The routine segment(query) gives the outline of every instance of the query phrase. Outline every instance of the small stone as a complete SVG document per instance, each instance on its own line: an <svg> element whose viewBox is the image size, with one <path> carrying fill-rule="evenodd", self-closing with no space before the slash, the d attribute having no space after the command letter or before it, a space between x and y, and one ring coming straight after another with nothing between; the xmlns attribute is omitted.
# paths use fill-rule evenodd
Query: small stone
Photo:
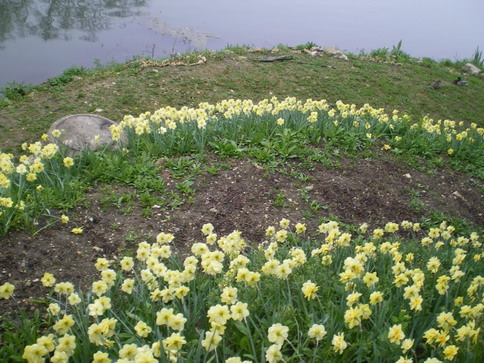
<svg viewBox="0 0 484 363"><path fill-rule="evenodd" d="M316 51L312 51L307 49L304 49L304 52L308 54L313 57L318 53Z"/></svg>
<svg viewBox="0 0 484 363"><path fill-rule="evenodd" d="M341 53L334 56L334 57L345 61L349 61L349 59L347 55L343 53Z"/></svg>
<svg viewBox="0 0 484 363"><path fill-rule="evenodd" d="M404 175L406 177L410 179L411 179L411 175L408 173Z"/></svg>
<svg viewBox="0 0 484 363"><path fill-rule="evenodd" d="M462 194L457 191L456 191L452 193L454 196L464 201L464 202L468 202L467 201L462 195Z"/></svg>

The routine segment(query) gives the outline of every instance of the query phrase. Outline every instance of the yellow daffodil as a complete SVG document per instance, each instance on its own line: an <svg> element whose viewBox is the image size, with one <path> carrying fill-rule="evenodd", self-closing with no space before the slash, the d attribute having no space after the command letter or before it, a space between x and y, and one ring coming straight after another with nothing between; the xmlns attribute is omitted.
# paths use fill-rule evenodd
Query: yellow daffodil
<svg viewBox="0 0 484 363"><path fill-rule="evenodd" d="M269 342L282 346L282 345L287 338L288 336L289 328L279 323L277 323L268 328L268 338Z"/></svg>
<svg viewBox="0 0 484 363"><path fill-rule="evenodd" d="M77 228L73 228L71 231L72 233L77 235L78 234L82 234L83 232L83 228L81 227L75 227Z"/></svg>
<svg viewBox="0 0 484 363"><path fill-rule="evenodd" d="M9 299L12 295L14 291L15 287L15 286L7 282L0 286L0 298L5 299Z"/></svg>
<svg viewBox="0 0 484 363"><path fill-rule="evenodd" d="M217 305L210 307L210 308L207 313L207 317L208 317L210 322L214 322L221 325L225 325L227 321L231 318L230 310L228 306L224 305L217 304Z"/></svg>
<svg viewBox="0 0 484 363"><path fill-rule="evenodd" d="M74 160L70 157L66 157L63 159L63 163L65 167L69 168L73 166L74 164Z"/></svg>
<svg viewBox="0 0 484 363"><path fill-rule="evenodd" d="M266 351L265 358L266 356L266 361L269 363L276 363L280 361L283 361L283 357L282 355L280 346L276 344L272 344Z"/></svg>
<svg viewBox="0 0 484 363"><path fill-rule="evenodd" d="M391 327L390 328L388 334L388 339L393 343L400 345L401 341L405 338L405 335L402 329L402 325L400 324L396 324Z"/></svg>
<svg viewBox="0 0 484 363"><path fill-rule="evenodd" d="M141 321L139 321L134 328L135 331L138 336L143 337L147 337L152 331L151 327L146 324L145 322Z"/></svg>
<svg viewBox="0 0 484 363"><path fill-rule="evenodd" d="M314 283L309 280L303 284L302 289L301 289L306 299L309 300L315 299L317 295L316 294L319 289L319 287Z"/></svg>
<svg viewBox="0 0 484 363"><path fill-rule="evenodd" d="M345 349L347 348L348 344L344 339L344 334L342 331L341 333L335 334L333 337L332 341L333 349L340 354L342 354Z"/></svg>

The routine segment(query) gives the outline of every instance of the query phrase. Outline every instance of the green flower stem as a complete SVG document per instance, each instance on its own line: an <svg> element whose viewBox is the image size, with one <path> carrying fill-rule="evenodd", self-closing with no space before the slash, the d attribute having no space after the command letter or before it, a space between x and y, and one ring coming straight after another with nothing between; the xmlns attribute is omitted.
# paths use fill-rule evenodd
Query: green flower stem
<svg viewBox="0 0 484 363"><path fill-rule="evenodd" d="M253 339L252 340L252 335L250 332L250 328L248 322L246 318L244 318L244 322L246 326L249 340L251 346L252 354L254 358L257 356L256 353L256 351Z"/></svg>

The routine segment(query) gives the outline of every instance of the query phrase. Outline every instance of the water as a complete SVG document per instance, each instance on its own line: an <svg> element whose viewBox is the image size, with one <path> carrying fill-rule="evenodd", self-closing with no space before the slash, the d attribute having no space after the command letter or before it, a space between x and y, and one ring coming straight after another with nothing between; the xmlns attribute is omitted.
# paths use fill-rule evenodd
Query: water
<svg viewBox="0 0 484 363"><path fill-rule="evenodd" d="M403 1L363 0L0 0L0 88L8 82L39 83L71 66L92 67L96 59L103 64L112 61L123 62L135 55L162 57L191 50L209 49L216 50L231 45L247 45L270 48L278 44L295 45L310 41L322 46L335 45L341 49L356 53L381 47L391 47L403 39L403 50L417 57L461 59L471 57L477 46L484 50L484 0L409 0Z"/></svg>

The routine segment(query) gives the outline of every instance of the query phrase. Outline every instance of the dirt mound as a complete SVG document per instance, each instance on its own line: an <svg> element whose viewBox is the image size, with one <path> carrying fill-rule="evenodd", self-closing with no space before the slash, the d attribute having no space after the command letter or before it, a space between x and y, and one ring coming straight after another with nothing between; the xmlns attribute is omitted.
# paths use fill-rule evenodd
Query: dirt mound
<svg viewBox="0 0 484 363"><path fill-rule="evenodd" d="M109 207L103 202L107 192L118 195L136 192L128 187L99 186L88 193L86 202L71 212L69 225L57 224L38 232L35 236L22 232L12 233L2 241L0 284L8 281L16 286L15 299L0 300L0 309L13 312L35 307L29 300L45 296L47 289L41 287L40 280L44 272L53 273L58 281L69 281L85 289L98 275L93 265L98 257L116 258L122 253L135 249L137 243L145 240L152 241L160 231L175 233L175 246L181 255L187 254L193 242L205 240L199 229L205 223L211 222L219 236L239 229L247 241L254 243L263 242L265 229L270 225L277 226L281 218L287 218L293 223L302 222L307 224L310 234L315 231L322 218L338 218L341 222L357 225L363 222L369 223L371 228L381 227L388 221L399 222L403 220L417 221L438 211L452 217L464 218L477 225L484 226L483 209L483 196L476 180L449 170L438 171L430 175L391 160L373 159L339 159L337 167L329 169L317 164L313 170L301 170L296 163L288 164L284 170L269 172L253 161L235 159L227 161L228 167L214 175L207 173L197 176L193 185L195 193L190 202L173 211L155 207L150 218L143 217L141 206L136 202L128 208ZM163 175L169 185L177 182L164 170ZM83 227L83 234L75 235L69 231L74 227Z"/></svg>

